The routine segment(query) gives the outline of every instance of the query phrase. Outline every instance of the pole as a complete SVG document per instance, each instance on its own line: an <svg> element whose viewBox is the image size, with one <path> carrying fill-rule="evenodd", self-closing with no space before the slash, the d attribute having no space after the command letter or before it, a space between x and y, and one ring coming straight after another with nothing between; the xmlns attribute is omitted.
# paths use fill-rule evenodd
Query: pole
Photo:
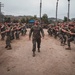
<svg viewBox="0 0 75 75"><path fill-rule="evenodd" d="M57 16L58 12L58 1L60 0L57 0L56 5L56 26L58 22L57 23L57 18L58 14Z"/></svg>
<svg viewBox="0 0 75 75"><path fill-rule="evenodd" d="M0 3L0 23L1 21L1 1Z"/></svg>
<svg viewBox="0 0 75 75"><path fill-rule="evenodd" d="M1 1L0 3L0 15L1 13Z"/></svg>
<svg viewBox="0 0 75 75"><path fill-rule="evenodd" d="M41 14L42 4L42 0L40 0L40 25L41 23Z"/></svg>
<svg viewBox="0 0 75 75"><path fill-rule="evenodd" d="M69 23L69 19L70 9L70 0L68 0L68 19L67 17L68 21Z"/></svg>
<svg viewBox="0 0 75 75"><path fill-rule="evenodd" d="M1 7L5 7L4 6L0 1L0 22L4 21L3 20L3 17L1 16L3 16L1 12Z"/></svg>

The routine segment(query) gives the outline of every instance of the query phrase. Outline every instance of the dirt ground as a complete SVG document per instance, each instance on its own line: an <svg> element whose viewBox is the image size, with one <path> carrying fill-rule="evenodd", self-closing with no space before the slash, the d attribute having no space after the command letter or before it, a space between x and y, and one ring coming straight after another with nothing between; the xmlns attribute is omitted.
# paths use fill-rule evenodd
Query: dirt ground
<svg viewBox="0 0 75 75"><path fill-rule="evenodd" d="M72 50L66 50L64 49L68 46L60 46L60 43L58 39L54 39L53 37L48 36L47 31L48 30L44 30L45 32L45 37L46 38L42 39L41 47L41 51L39 54L37 50L36 52L36 56L34 57L32 57L32 40L29 40L28 36L29 32L29 28L27 34L28 35L22 36L21 35L20 40L13 40L11 44L12 46L12 50L6 50L5 47L5 41L1 41L0 39L0 75L75 75L75 44L72 45Z"/></svg>

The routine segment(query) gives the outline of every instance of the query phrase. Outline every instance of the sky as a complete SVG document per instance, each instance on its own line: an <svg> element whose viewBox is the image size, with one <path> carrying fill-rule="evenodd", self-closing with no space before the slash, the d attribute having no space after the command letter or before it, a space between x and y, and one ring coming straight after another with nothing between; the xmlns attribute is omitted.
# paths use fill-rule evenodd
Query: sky
<svg viewBox="0 0 75 75"><path fill-rule="evenodd" d="M40 8L40 0L0 0L1 3L4 4L4 7L0 8L2 9L2 13L5 15L12 15L16 16L23 15L21 16L25 15L29 15L34 16L35 14L38 18L40 15L40 12L39 14ZM56 4L57 0L42 0L42 14L41 12L42 16L43 14L47 14L49 18L50 17L55 17L56 15ZM66 16L67 16L68 8L68 0L59 0L58 5L58 18L63 19L65 15ZM70 0L70 18L75 18L75 0Z"/></svg>

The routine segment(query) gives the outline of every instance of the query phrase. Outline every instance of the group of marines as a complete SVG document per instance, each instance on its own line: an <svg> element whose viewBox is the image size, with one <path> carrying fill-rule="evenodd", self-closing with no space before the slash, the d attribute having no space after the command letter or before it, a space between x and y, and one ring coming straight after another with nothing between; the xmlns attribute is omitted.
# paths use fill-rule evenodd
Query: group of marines
<svg viewBox="0 0 75 75"><path fill-rule="evenodd" d="M55 38L59 38L61 46L67 45L68 47L65 49L70 50L71 50L71 42L73 41L74 44L75 42L75 22L70 22L66 23L59 23L56 25L49 24L48 26L48 30L47 30L49 35L54 37ZM8 50L12 49L11 45L11 41L15 39L19 39L21 34L22 36L26 35L27 29L26 28L26 24L24 23L3 23L5 24L1 23L0 24L0 30L1 36L1 40L4 40L6 37L6 44L5 48L9 49ZM36 46L37 44L38 52L40 52L41 38L41 34L39 33L42 33L42 37L44 38L44 31L42 27L39 22L35 21L35 22L31 28L29 34L29 38L30 40L32 34L32 38L33 48L32 49L33 53L33 57L35 57Z"/></svg>
<svg viewBox="0 0 75 75"><path fill-rule="evenodd" d="M49 25L48 32L48 33L50 36L54 36L54 38L59 38L60 40L61 47L62 46L67 45L69 46L65 49L70 50L71 50L71 42L73 41L75 44L75 22L71 22L67 23L59 23L56 25Z"/></svg>
<svg viewBox="0 0 75 75"><path fill-rule="evenodd" d="M6 44L5 48L10 49L12 49L11 45L11 41L15 39L19 39L21 34L22 36L25 35L27 30L26 31L26 26L25 25L27 24L19 23L0 23L0 28L1 40L7 39L6 40Z"/></svg>

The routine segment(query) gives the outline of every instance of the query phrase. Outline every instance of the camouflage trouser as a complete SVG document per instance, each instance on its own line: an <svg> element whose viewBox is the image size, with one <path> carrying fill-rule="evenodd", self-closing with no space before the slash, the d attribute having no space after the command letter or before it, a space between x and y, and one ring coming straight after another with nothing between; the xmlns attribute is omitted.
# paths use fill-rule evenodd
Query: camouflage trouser
<svg viewBox="0 0 75 75"><path fill-rule="evenodd" d="M5 33L2 33L1 36L1 40L4 40L5 37Z"/></svg>
<svg viewBox="0 0 75 75"><path fill-rule="evenodd" d="M67 42L69 47L70 47L70 42L73 41L74 41L74 37L70 37L70 39L69 37Z"/></svg>
<svg viewBox="0 0 75 75"><path fill-rule="evenodd" d="M22 31L21 29L21 35L26 35L27 30L23 29Z"/></svg>
<svg viewBox="0 0 75 75"><path fill-rule="evenodd" d="M19 31L15 33L16 39L19 39L19 36L20 32Z"/></svg>
<svg viewBox="0 0 75 75"><path fill-rule="evenodd" d="M25 28L24 33L25 36L27 31L27 30Z"/></svg>
<svg viewBox="0 0 75 75"><path fill-rule="evenodd" d="M66 36L61 34L59 36L61 43L61 44L65 44L66 42Z"/></svg>
<svg viewBox="0 0 75 75"><path fill-rule="evenodd" d="M75 36L74 38L74 45L75 43Z"/></svg>
<svg viewBox="0 0 75 75"><path fill-rule="evenodd" d="M41 38L37 38L39 39L33 39L32 42L33 43L33 47L32 51L35 52L36 50L36 44L37 42L37 47L39 50L41 42Z"/></svg>
<svg viewBox="0 0 75 75"><path fill-rule="evenodd" d="M11 36L11 40L15 39L14 34L14 32L12 32Z"/></svg>
<svg viewBox="0 0 75 75"><path fill-rule="evenodd" d="M11 43L10 45L11 42L11 40L10 36L7 36L6 41L6 47L11 47Z"/></svg>
<svg viewBox="0 0 75 75"><path fill-rule="evenodd" d="M24 34L24 30L22 28L21 33L22 36Z"/></svg>
<svg viewBox="0 0 75 75"><path fill-rule="evenodd" d="M52 35L52 31L50 30L48 30L48 33L51 37Z"/></svg>
<svg viewBox="0 0 75 75"><path fill-rule="evenodd" d="M54 33L54 37L55 39L59 36L57 31L55 32Z"/></svg>

